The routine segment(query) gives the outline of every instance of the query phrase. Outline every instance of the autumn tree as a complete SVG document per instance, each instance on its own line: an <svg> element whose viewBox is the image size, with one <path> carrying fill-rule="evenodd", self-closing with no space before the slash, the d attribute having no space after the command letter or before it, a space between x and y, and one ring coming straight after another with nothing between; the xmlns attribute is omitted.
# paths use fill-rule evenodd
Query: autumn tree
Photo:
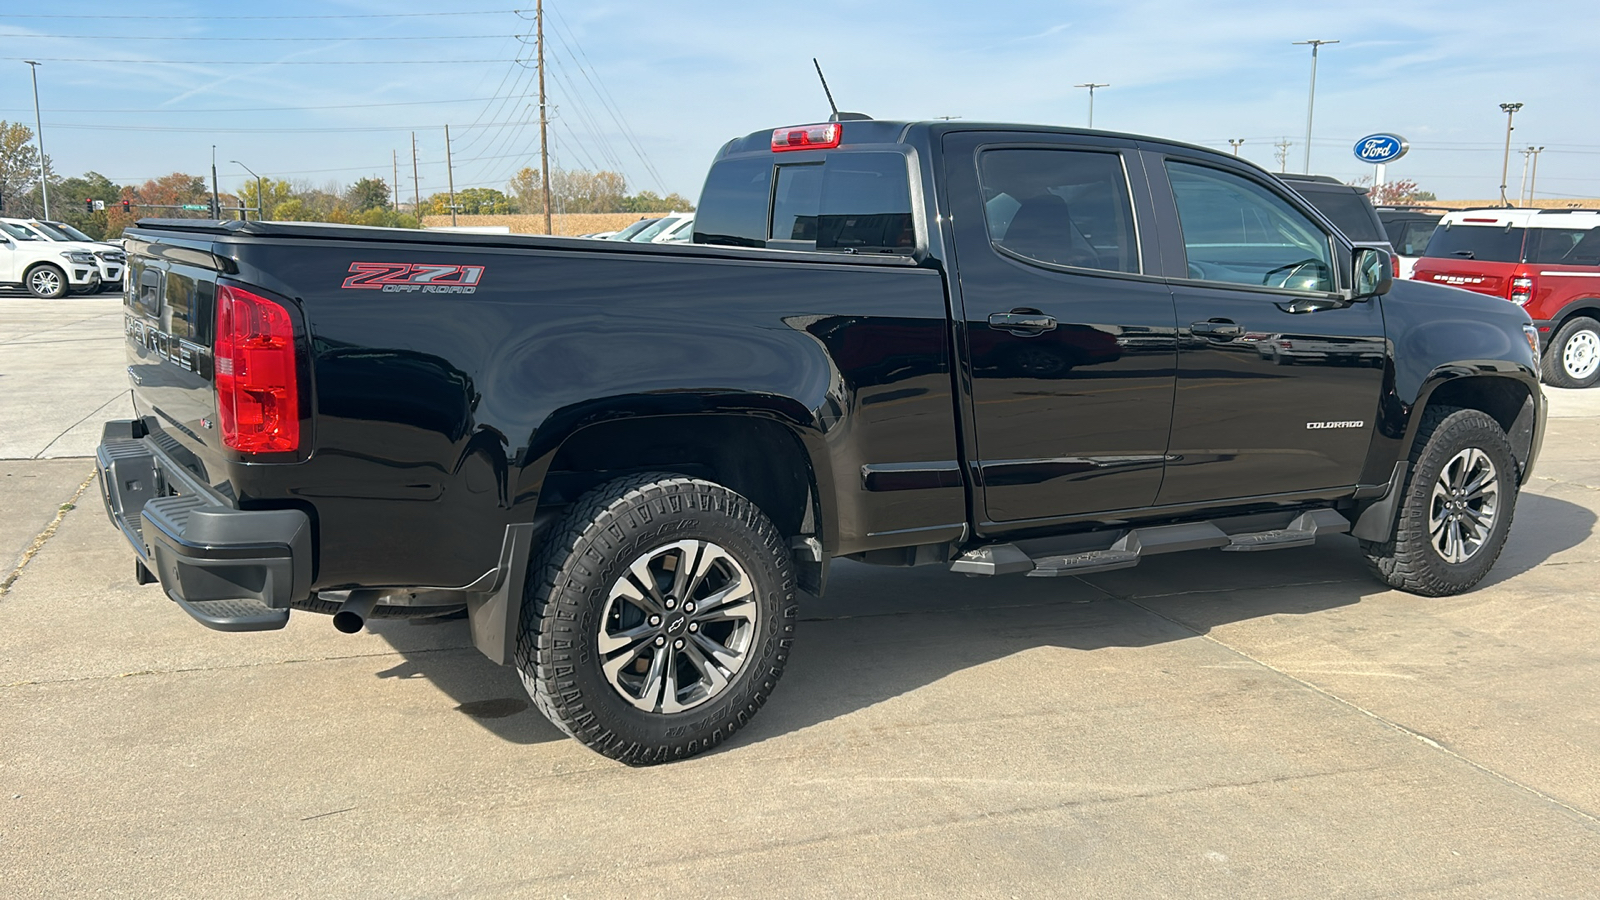
<svg viewBox="0 0 1600 900"><path fill-rule="evenodd" d="M524 166L507 182L507 191L512 211L523 214L543 213L542 182L540 170Z"/></svg>
<svg viewBox="0 0 1600 900"><path fill-rule="evenodd" d="M357 181L344 192L343 198L346 204L355 212L364 212L371 209L389 208L391 189L383 179L367 177Z"/></svg>
<svg viewBox="0 0 1600 900"><path fill-rule="evenodd" d="M33 130L22 124L0 120L0 214L11 216L34 216L43 212L39 188L39 153L35 144ZM46 166L50 159L46 156Z"/></svg>

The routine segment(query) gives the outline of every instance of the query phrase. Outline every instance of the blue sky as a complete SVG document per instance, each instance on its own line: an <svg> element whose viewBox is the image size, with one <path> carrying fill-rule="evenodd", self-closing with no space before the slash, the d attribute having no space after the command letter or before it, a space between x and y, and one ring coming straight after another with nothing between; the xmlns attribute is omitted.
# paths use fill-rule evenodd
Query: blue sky
<svg viewBox="0 0 1600 900"><path fill-rule="evenodd" d="M1442 198L1483 199L1498 194L1505 121L1499 102L1522 101L1512 148L1543 144L1537 175L1540 197L1600 196L1599 1L1585 0L1346 2L969 2L760 4L744 2L661 3L547 0L552 152L562 166L621 168L633 189L696 195L712 155L730 136L824 119L828 110L810 62L819 56L840 106L882 118L936 117L1083 125L1088 105L1082 82L1110 83L1096 93L1095 126L1227 147L1228 138L1244 138L1240 153L1276 171L1273 141L1288 138L1290 172L1302 163L1310 53L1295 40L1339 39L1320 52L1312 170L1349 180L1372 172L1349 152L1356 137L1383 130L1404 135L1414 149L1388 176L1413 179ZM37 3L0 1L0 118L33 122L28 67L17 58L38 58L46 147L61 175L93 169L126 184L177 170L207 172L214 143L224 190L247 178L235 158L266 177L347 182L369 174L390 179L392 152L400 155L400 192L411 195L410 130L416 129L422 195L445 189L443 124L451 126L456 185L501 187L512 171L539 160L533 70L513 60L531 58L531 0L279 2L249 5L162 0ZM1517 192L1523 157L1512 152L1509 190Z"/></svg>

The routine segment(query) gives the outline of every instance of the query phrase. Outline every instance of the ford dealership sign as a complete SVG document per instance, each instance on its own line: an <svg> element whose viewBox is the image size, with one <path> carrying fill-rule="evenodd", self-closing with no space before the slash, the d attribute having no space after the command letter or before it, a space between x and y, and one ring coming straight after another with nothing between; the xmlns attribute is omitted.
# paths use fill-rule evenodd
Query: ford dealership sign
<svg viewBox="0 0 1600 900"><path fill-rule="evenodd" d="M1409 151L1409 144L1404 138L1393 134L1378 133L1364 137L1355 143L1353 150L1357 160L1371 164L1382 164L1395 161L1404 156Z"/></svg>

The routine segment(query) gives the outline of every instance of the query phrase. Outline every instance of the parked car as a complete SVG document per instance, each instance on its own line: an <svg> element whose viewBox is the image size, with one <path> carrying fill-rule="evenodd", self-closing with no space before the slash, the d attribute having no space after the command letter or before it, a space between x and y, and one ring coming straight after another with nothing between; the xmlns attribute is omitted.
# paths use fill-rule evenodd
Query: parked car
<svg viewBox="0 0 1600 900"><path fill-rule="evenodd" d="M686 220L692 220L692 214L673 212L654 221L647 227L639 231L626 240L637 243L655 243L657 237L680 225Z"/></svg>
<svg viewBox="0 0 1600 900"><path fill-rule="evenodd" d="M1444 215L1412 272L1415 280L1456 287L1507 300L1523 308L1535 323L1544 350L1542 364L1545 382L1561 387L1580 388L1600 383L1600 210L1482 209L1452 212Z"/></svg>
<svg viewBox="0 0 1600 900"><path fill-rule="evenodd" d="M685 243L690 242L693 236L694 217L692 214L682 218L659 233L650 241L654 243Z"/></svg>
<svg viewBox="0 0 1600 900"><path fill-rule="evenodd" d="M1416 259L1420 257L1444 213L1427 209L1398 207L1377 207L1377 213L1394 250L1397 263L1397 277L1410 280Z"/></svg>
<svg viewBox="0 0 1600 900"><path fill-rule="evenodd" d="M604 239L616 241L630 241L639 233L659 221L659 217L647 217L635 222L616 232L604 235Z"/></svg>
<svg viewBox="0 0 1600 900"><path fill-rule="evenodd" d="M99 261L94 253L78 244L66 244L45 238L33 230L6 220L0 220L0 285L21 287L40 299L56 299L66 296L69 292L88 293L99 291L101 284Z"/></svg>
<svg viewBox="0 0 1600 900"><path fill-rule="evenodd" d="M1381 246L1393 252L1393 248L1383 225L1368 198L1368 188L1345 184L1332 176L1279 173L1278 177L1311 203L1354 243L1360 245Z"/></svg>
<svg viewBox="0 0 1600 900"><path fill-rule="evenodd" d="M795 648L800 592L823 593L833 558L897 567L940 565L965 575L1061 577L1132 567L1149 555L1200 549L1271 551L1349 532L1383 584L1431 597L1467 591L1490 571L1507 538L1520 485L1533 478L1546 416L1529 316L1510 303L1393 278L1387 251L1357 246L1273 175L1231 155L1160 139L1046 126L850 120L760 131L725 143L710 168L695 215L694 243L611 246L538 236L453 234L303 223L144 220L131 230L125 333L135 418L106 423L97 456L107 513L137 559L135 571L205 626L234 631L281 629L293 614L332 614L336 629L358 631L369 617L467 616L472 642L495 663L516 666L537 708L567 734L606 755L638 766L681 758L718 746L766 704ZM1265 335L1304 349L1291 366L1273 366L1256 348Z"/></svg>
<svg viewBox="0 0 1600 900"><path fill-rule="evenodd" d="M119 244L96 240L85 233L63 222L35 219L11 218L0 218L0 221L28 230L43 240L68 244L74 248L88 251L94 255L100 276L101 290L117 290L121 288L126 258L125 253Z"/></svg>

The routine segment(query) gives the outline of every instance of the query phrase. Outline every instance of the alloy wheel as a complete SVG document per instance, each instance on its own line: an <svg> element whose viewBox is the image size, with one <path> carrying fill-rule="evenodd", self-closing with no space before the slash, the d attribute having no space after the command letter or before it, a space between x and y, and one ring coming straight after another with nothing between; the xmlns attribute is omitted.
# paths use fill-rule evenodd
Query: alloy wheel
<svg viewBox="0 0 1600 900"><path fill-rule="evenodd" d="M1445 562L1460 565L1475 556L1488 540L1495 526L1499 504L1499 474L1491 459L1480 449L1469 447L1458 452L1443 467L1432 491L1429 528L1431 543Z"/></svg>
<svg viewBox="0 0 1600 900"><path fill-rule="evenodd" d="M669 715L699 706L722 693L746 665L755 642L759 615L751 577L725 549L709 541L685 540L658 547L639 556L612 586L601 614L597 646L604 676L613 689L638 710Z"/></svg>
<svg viewBox="0 0 1600 900"><path fill-rule="evenodd" d="M29 277L29 286L31 291L39 296L55 296L61 289L61 276L55 271L48 268L41 268L34 271Z"/></svg>

